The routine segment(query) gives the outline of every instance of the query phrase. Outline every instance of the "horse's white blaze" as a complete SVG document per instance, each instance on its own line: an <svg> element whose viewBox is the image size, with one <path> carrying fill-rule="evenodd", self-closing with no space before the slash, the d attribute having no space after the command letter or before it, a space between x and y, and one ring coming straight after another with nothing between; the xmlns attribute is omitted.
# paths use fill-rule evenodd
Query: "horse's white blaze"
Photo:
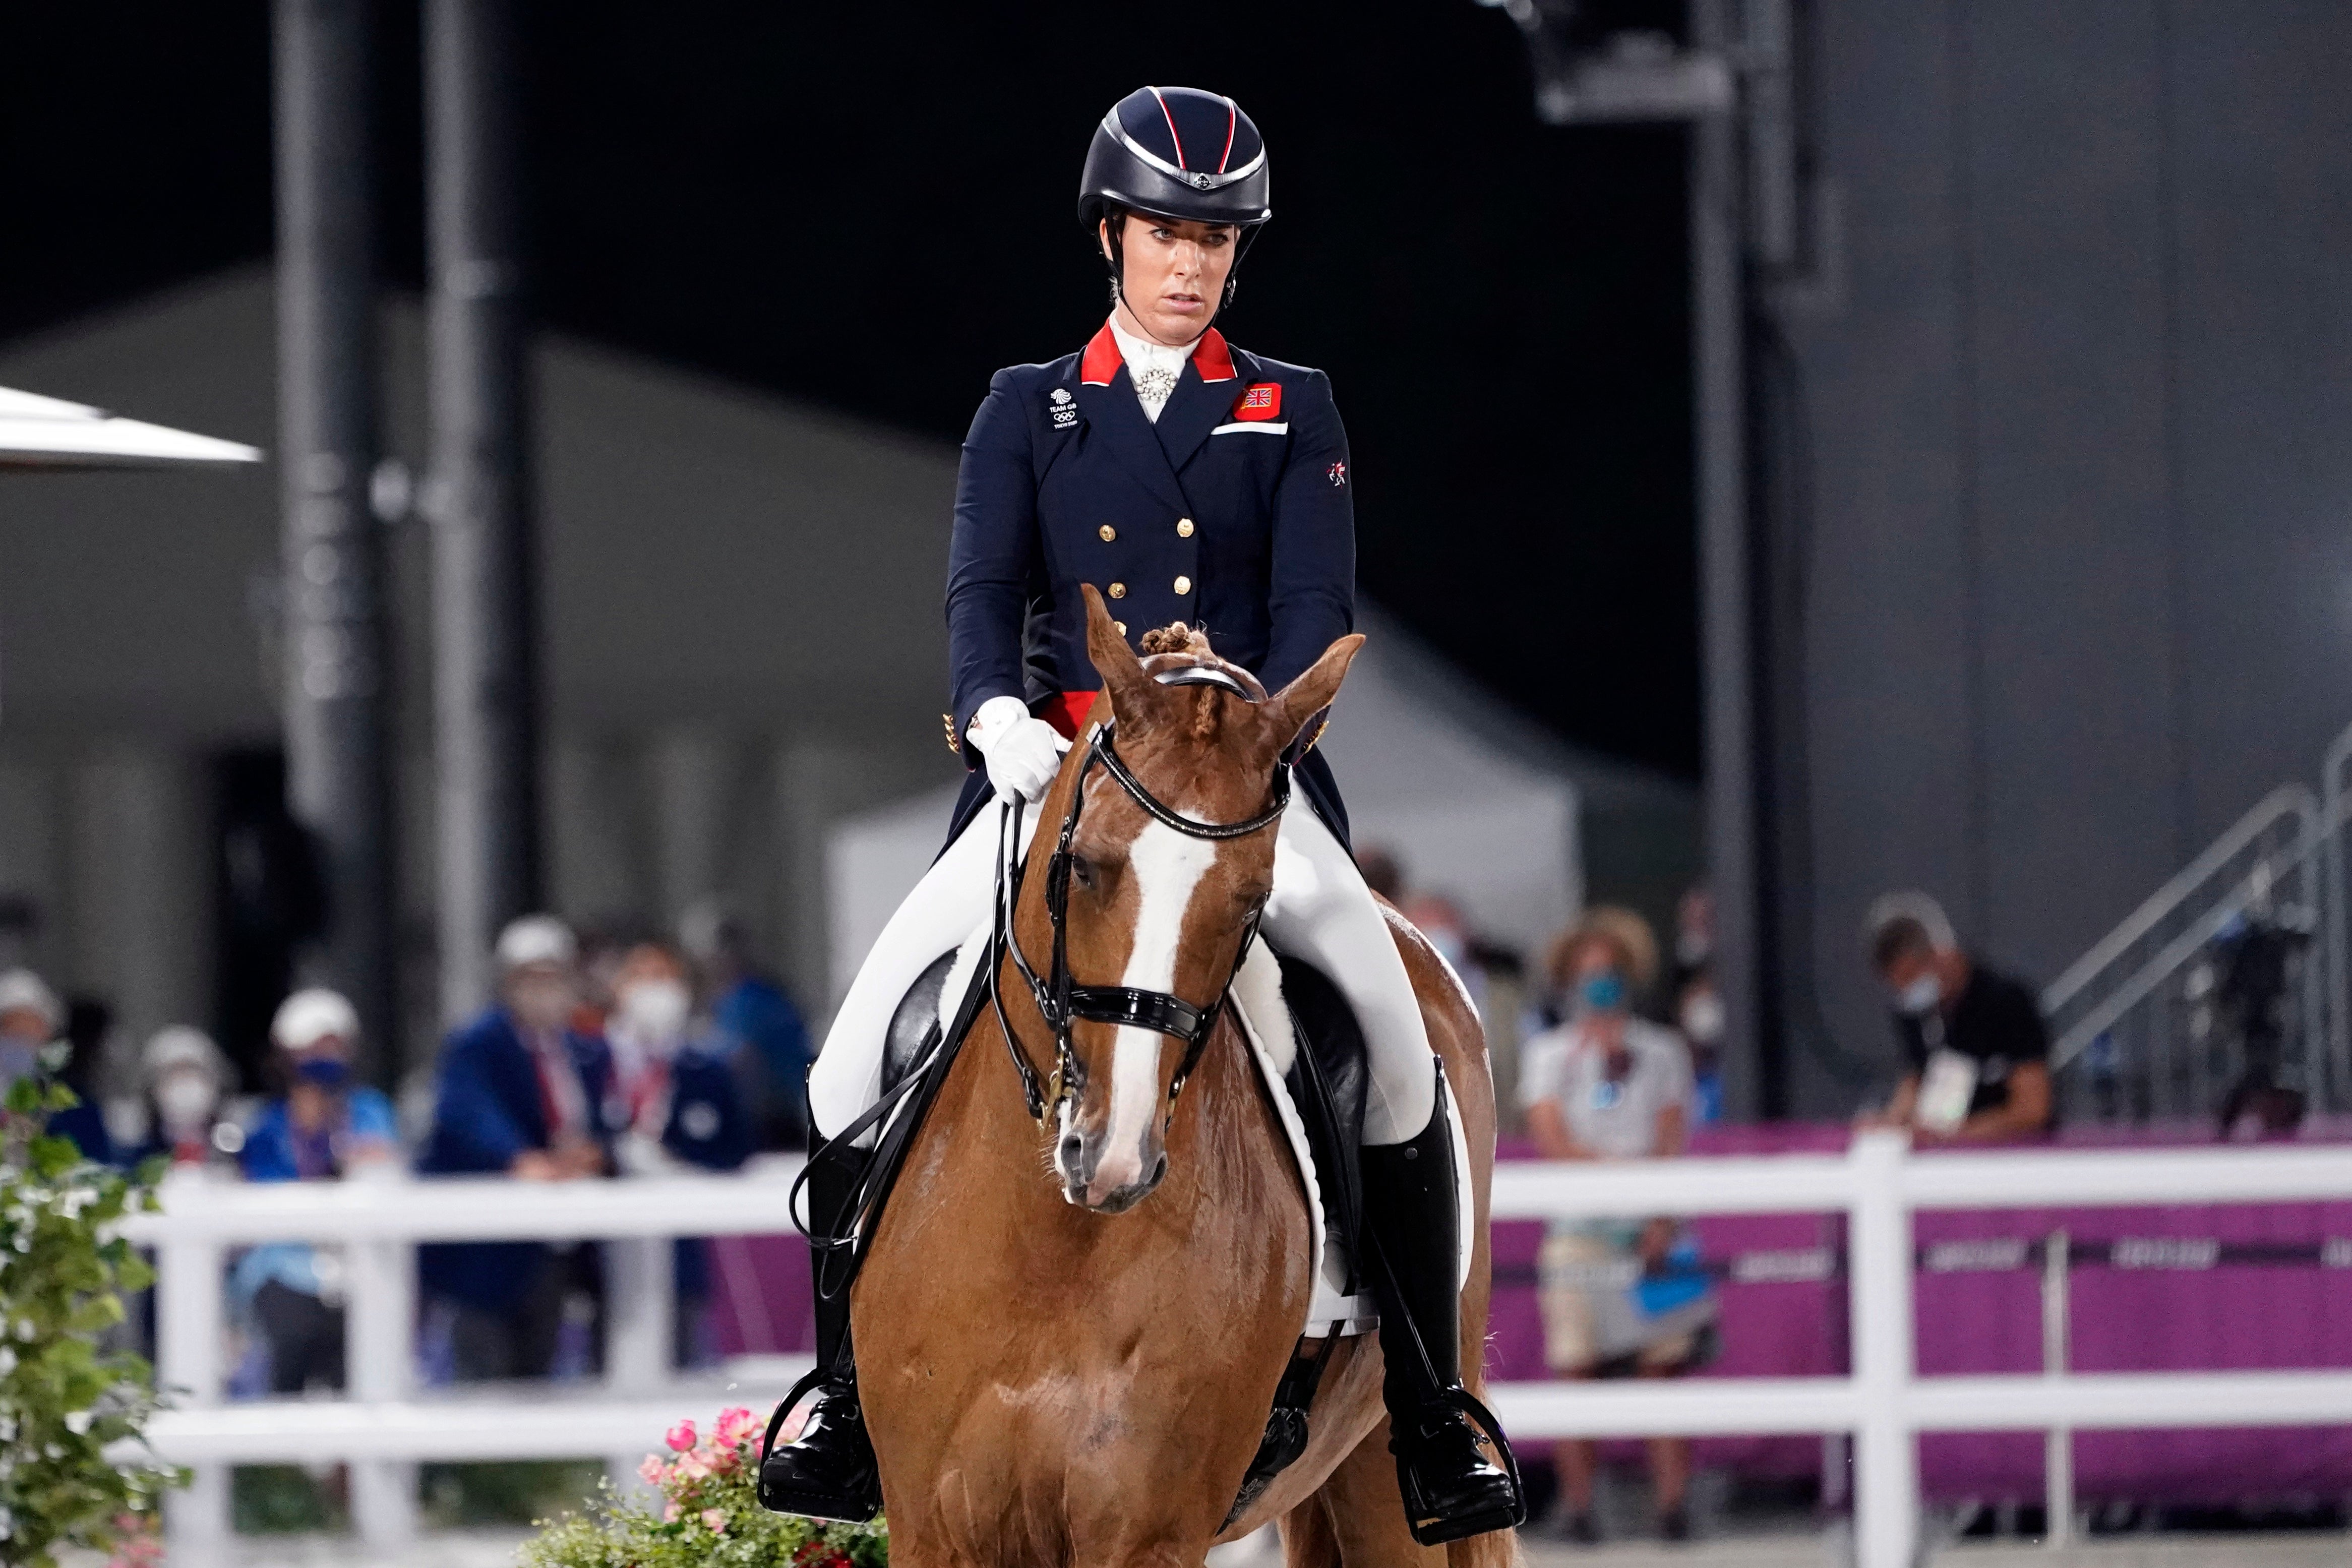
<svg viewBox="0 0 2352 1568"><path fill-rule="evenodd" d="M1171 991L1184 919L1200 881L1217 858L1217 844L1186 836L1153 821L1129 847L1127 864L1139 893L1133 944L1120 984L1137 990ZM1168 1037L1146 1028L1122 1026L1114 1040L1108 1130L1092 1184L1105 1193L1144 1179L1143 1146L1163 1100L1157 1069Z"/></svg>

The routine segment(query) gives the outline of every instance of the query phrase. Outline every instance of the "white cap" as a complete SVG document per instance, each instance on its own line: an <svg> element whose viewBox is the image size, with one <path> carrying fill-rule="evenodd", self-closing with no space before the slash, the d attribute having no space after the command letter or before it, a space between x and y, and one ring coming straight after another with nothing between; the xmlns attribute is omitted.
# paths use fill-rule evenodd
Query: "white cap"
<svg viewBox="0 0 2352 1568"><path fill-rule="evenodd" d="M1909 889L1885 893L1873 902L1864 919L1864 934L1866 948L1874 948L1883 931L1897 921L1910 921L1925 931L1929 946L1937 951L1955 951L1960 946L1954 927L1939 903L1923 890Z"/></svg>
<svg viewBox="0 0 2352 1568"><path fill-rule="evenodd" d="M507 925L498 938L494 953L502 973L535 964L569 965L577 959L577 942L566 923L551 915L538 914L519 918Z"/></svg>
<svg viewBox="0 0 2352 1568"><path fill-rule="evenodd" d="M226 1081L225 1063L214 1041L205 1032L189 1025L172 1025L158 1031L148 1040L142 1056L142 1071L151 1082L173 1068L192 1066L203 1068L217 1083Z"/></svg>
<svg viewBox="0 0 2352 1568"><path fill-rule="evenodd" d="M326 988L310 988L297 992L286 998L275 1014L269 1033L277 1045L290 1051L303 1051L330 1037L339 1037L348 1045L357 1043L361 1024L352 1003L339 992Z"/></svg>
<svg viewBox="0 0 2352 1568"><path fill-rule="evenodd" d="M64 1021L63 1009L55 993L33 972L20 968L0 973L0 1015L20 1010L31 1010L42 1016L51 1031L58 1028Z"/></svg>

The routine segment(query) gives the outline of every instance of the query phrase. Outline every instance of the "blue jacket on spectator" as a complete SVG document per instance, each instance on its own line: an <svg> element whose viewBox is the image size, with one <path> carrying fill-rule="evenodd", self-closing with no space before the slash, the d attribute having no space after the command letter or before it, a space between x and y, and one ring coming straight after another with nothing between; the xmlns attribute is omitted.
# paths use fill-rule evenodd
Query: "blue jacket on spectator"
<svg viewBox="0 0 2352 1568"><path fill-rule="evenodd" d="M230 1294L241 1312L247 1310L262 1285L273 1279L297 1292L318 1297L323 1290L315 1248L307 1242L271 1242L258 1245L244 1255L230 1276ZM297 1147L297 1137L285 1098L270 1100L256 1121L237 1158L246 1181L259 1183L304 1180ZM353 1087L344 1098L342 1124L336 1133L341 1138L396 1146L398 1133L394 1111L388 1097L372 1087Z"/></svg>
<svg viewBox="0 0 2352 1568"><path fill-rule="evenodd" d="M689 1045L671 1063L672 1104L661 1142L667 1152L681 1162L712 1171L726 1172L739 1169L755 1149L754 1128L734 1072L722 1053ZM709 1294L709 1267L707 1245L698 1238L680 1237L676 1247L676 1292L681 1300L702 1300Z"/></svg>
<svg viewBox="0 0 2352 1568"><path fill-rule="evenodd" d="M767 1120L782 1138L805 1132L804 1083L813 1055L806 1028L793 1001L775 984L756 976L744 976L718 997L713 1005L713 1020L720 1030L749 1048L758 1065L759 1091L768 1110Z"/></svg>
<svg viewBox="0 0 2352 1568"><path fill-rule="evenodd" d="M73 1142L84 1159L99 1163L112 1164L117 1163L117 1152L99 1108L85 1098L68 1109L50 1113L44 1129L50 1134L66 1138Z"/></svg>
<svg viewBox="0 0 2352 1568"><path fill-rule="evenodd" d="M552 1147L535 1064L514 1022L504 1007L493 1007L447 1037L437 1069L435 1124L415 1167L422 1175L504 1173L519 1153ZM420 1271L426 1289L490 1311L507 1310L518 1302L537 1275L547 1247L536 1242L436 1243L420 1247ZM565 1038L584 1092L593 1137L608 1146L619 1113L613 1103L610 1050L601 1039L567 1032Z"/></svg>

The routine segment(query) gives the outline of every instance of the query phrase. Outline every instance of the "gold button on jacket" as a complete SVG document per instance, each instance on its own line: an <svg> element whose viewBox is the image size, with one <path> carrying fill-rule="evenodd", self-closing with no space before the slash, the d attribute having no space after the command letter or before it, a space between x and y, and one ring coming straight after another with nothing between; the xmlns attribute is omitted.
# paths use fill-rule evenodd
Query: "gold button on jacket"
<svg viewBox="0 0 2352 1568"><path fill-rule="evenodd" d="M1112 525L1106 524L1099 526L1098 534L1101 540L1107 542L1113 542L1117 539L1117 531Z"/></svg>
<svg viewBox="0 0 2352 1568"><path fill-rule="evenodd" d="M1189 538L1194 533L1194 524L1192 519L1186 518L1179 521L1176 527L1176 531L1180 537Z"/></svg>
<svg viewBox="0 0 2352 1568"><path fill-rule="evenodd" d="M1128 591L1124 583L1115 582L1108 585L1108 592L1110 598L1117 599L1123 598Z"/></svg>
<svg viewBox="0 0 2352 1568"><path fill-rule="evenodd" d="M1192 580L1187 576L1180 575L1174 581L1173 587L1176 594L1180 595L1189 594L1192 588Z"/></svg>

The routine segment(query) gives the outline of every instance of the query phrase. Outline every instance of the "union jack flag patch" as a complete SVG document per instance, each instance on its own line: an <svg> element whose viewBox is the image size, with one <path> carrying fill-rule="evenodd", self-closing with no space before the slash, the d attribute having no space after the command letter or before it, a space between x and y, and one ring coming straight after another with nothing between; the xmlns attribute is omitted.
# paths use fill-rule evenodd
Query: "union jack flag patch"
<svg viewBox="0 0 2352 1568"><path fill-rule="evenodd" d="M1344 487L1348 481L1348 465L1343 461L1334 461L1327 470L1327 477L1333 487Z"/></svg>
<svg viewBox="0 0 2352 1568"><path fill-rule="evenodd" d="M1234 420L1243 422L1268 421L1279 417L1281 387L1277 383L1257 383L1246 387L1234 406L1231 416Z"/></svg>

